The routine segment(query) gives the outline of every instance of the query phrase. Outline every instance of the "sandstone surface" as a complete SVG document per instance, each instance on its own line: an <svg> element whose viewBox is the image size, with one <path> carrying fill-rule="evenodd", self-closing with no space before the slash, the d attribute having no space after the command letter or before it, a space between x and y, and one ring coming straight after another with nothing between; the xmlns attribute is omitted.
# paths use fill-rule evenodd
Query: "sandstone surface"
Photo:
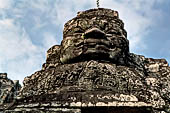
<svg viewBox="0 0 170 113"><path fill-rule="evenodd" d="M0 109L2 110L5 106L4 107L5 103L7 105L12 102L13 102L14 98L17 96L19 89L20 91L21 86L22 85L20 85L18 80L13 80L15 81L10 80L7 76L7 73L0 73Z"/></svg>
<svg viewBox="0 0 170 113"><path fill-rule="evenodd" d="M99 8L97 9L92 9L78 13L76 17L67 22L64 27L63 36L63 40L60 45L55 45L47 51L47 56L46 63L44 63L41 70L25 78L23 83L24 85L16 101L6 112L13 113L17 113L18 111L37 112L42 112L73 113L128 113L126 112L135 113L170 113L170 67L165 59L158 59L146 58L143 56L134 54L129 52L129 42L127 38L127 34L124 28L124 23L119 18L118 12L110 9Z"/></svg>

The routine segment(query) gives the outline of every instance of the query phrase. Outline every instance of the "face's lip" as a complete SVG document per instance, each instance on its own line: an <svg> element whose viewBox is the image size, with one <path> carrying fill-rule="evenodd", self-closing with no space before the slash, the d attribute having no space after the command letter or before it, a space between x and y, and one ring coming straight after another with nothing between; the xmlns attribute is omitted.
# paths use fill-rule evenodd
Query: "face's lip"
<svg viewBox="0 0 170 113"><path fill-rule="evenodd" d="M100 45L100 50L98 46L98 49L94 48L89 48L84 51L83 54L93 54L91 55L103 54L104 55L109 54L109 50L106 48L102 48Z"/></svg>
<svg viewBox="0 0 170 113"><path fill-rule="evenodd" d="M108 40L104 39L99 39L89 38L84 40L84 45L88 45L86 46L90 45L88 46L92 45L90 46L100 45L107 46L105 47L109 48L111 44Z"/></svg>
<svg viewBox="0 0 170 113"><path fill-rule="evenodd" d="M110 51L110 44L111 46L110 42L105 39L101 39L87 38L89 39L85 39L84 42L84 50L85 54L88 53L106 53Z"/></svg>
<svg viewBox="0 0 170 113"><path fill-rule="evenodd" d="M109 51L109 48L103 45L97 45L94 47L98 50L103 50L107 52Z"/></svg>

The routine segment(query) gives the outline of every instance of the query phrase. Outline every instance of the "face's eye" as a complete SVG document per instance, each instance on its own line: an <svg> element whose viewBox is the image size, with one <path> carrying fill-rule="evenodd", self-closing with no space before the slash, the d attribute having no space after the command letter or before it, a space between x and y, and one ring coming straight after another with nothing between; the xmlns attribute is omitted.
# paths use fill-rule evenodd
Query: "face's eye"
<svg viewBox="0 0 170 113"><path fill-rule="evenodd" d="M75 28L74 31L74 33L84 33L82 29L80 28Z"/></svg>
<svg viewBox="0 0 170 113"><path fill-rule="evenodd" d="M83 31L82 30L78 30L73 33L83 33Z"/></svg>
<svg viewBox="0 0 170 113"><path fill-rule="evenodd" d="M121 32L113 30L109 31L108 30L107 34L111 34L114 35L112 34L117 35L121 35Z"/></svg>
<svg viewBox="0 0 170 113"><path fill-rule="evenodd" d="M106 33L108 34L117 34L117 32L115 30L111 30Z"/></svg>

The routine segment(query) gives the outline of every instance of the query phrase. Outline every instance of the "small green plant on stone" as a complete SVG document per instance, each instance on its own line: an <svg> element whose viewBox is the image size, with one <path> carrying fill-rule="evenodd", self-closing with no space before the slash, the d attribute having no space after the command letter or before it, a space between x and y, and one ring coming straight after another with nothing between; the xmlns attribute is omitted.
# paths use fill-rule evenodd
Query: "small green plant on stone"
<svg viewBox="0 0 170 113"><path fill-rule="evenodd" d="M84 39L85 39L85 37L84 33L82 33L81 38Z"/></svg>

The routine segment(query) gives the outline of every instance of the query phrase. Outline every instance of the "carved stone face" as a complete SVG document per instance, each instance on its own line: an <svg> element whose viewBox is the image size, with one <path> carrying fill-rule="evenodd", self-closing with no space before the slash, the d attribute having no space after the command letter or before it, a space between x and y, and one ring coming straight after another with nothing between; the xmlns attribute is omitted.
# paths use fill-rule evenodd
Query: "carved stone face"
<svg viewBox="0 0 170 113"><path fill-rule="evenodd" d="M113 18L115 17L102 16L102 14L97 16L93 15L90 11L85 14L83 14L79 15L75 18L69 21L65 26L63 36L64 34L64 38L61 45L61 54L60 59L62 63L73 62L87 60L95 60L110 61L116 63L123 62L123 60L126 56L127 53L128 55L129 49L128 41L126 38L126 32L123 28L123 22L117 17Z"/></svg>

